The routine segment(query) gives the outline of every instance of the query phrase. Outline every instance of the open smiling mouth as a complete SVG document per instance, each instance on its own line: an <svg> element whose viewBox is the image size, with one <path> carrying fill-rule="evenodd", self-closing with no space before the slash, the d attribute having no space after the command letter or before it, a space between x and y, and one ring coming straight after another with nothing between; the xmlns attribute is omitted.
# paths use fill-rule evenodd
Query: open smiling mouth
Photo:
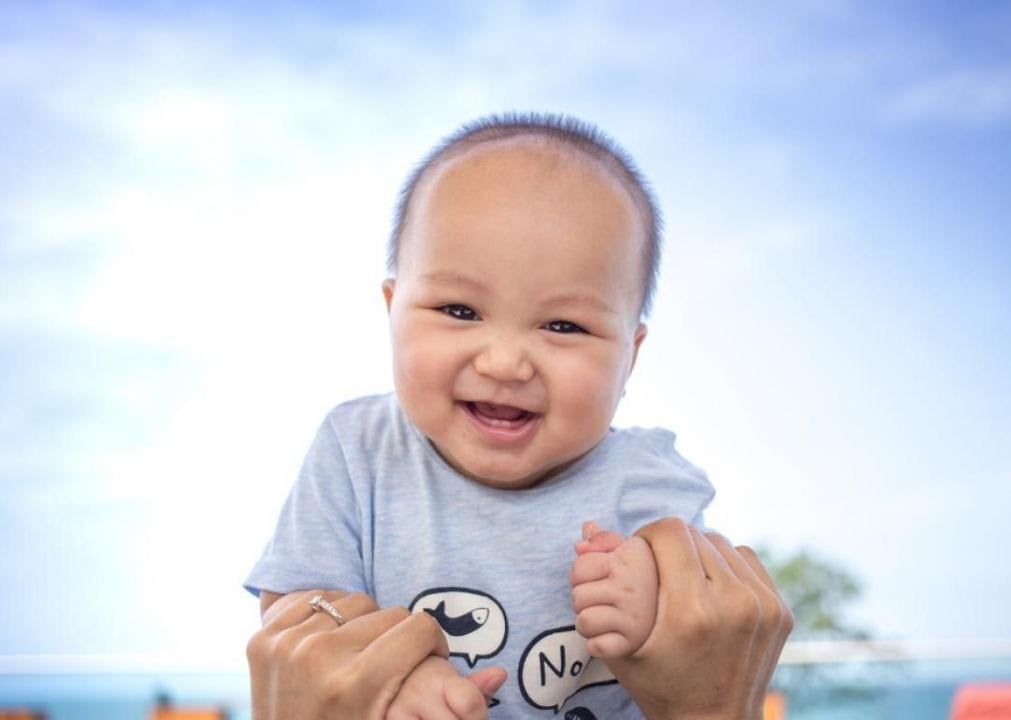
<svg viewBox="0 0 1011 720"><path fill-rule="evenodd" d="M511 406L482 402L463 402L462 405L468 418L486 438L496 442L520 442L530 438L542 415Z"/></svg>

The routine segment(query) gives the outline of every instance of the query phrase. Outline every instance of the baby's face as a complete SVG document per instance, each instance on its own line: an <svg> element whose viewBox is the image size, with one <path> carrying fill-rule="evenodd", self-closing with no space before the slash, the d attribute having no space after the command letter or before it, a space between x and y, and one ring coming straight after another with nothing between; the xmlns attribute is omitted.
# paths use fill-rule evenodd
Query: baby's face
<svg viewBox="0 0 1011 720"><path fill-rule="evenodd" d="M605 437L646 328L638 322L642 290L641 246L645 233L633 202L617 181L592 163L529 139L513 139L477 148L435 170L416 193L399 257L397 278L383 283L390 314L396 391L406 413L449 464L468 477L488 486L513 489L534 486L585 454Z"/></svg>

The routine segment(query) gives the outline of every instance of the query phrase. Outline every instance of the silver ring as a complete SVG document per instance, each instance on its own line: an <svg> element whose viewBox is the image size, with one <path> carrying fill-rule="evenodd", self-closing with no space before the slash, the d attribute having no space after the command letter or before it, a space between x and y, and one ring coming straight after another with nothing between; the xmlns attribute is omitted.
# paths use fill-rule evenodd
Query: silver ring
<svg viewBox="0 0 1011 720"><path fill-rule="evenodd" d="M322 611L326 613L340 626L344 624L346 620L336 607L331 603L322 595L316 595L308 602L314 613Z"/></svg>

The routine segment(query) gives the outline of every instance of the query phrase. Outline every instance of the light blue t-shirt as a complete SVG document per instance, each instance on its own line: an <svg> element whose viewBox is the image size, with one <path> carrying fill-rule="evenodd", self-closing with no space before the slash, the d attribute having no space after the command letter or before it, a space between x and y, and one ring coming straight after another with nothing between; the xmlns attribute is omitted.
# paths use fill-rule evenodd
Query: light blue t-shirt
<svg viewBox="0 0 1011 720"><path fill-rule="evenodd" d="M383 607L399 605L433 614L445 631L453 659L462 672L502 665L510 675L488 713L493 720L562 715L568 720L642 718L601 660L590 658L583 639L575 632L568 575L584 519L628 535L657 518L676 516L698 524L714 492L704 473L683 459L674 449L674 434L658 429L612 430L596 448L561 473L534 488L510 491L488 488L463 477L449 466L405 416L394 394L361 398L341 405L327 414L280 515L276 531L244 585L257 595L261 589L282 593L317 588L367 592Z"/></svg>

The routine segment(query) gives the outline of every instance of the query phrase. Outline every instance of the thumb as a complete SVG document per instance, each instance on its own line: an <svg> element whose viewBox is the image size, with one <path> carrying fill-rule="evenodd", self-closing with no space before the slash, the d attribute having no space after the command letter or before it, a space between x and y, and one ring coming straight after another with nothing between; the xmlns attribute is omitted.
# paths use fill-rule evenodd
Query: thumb
<svg viewBox="0 0 1011 720"><path fill-rule="evenodd" d="M497 667L492 667L480 670L469 675L468 679L476 685L489 700L495 695L502 686L508 677L507 673L503 668Z"/></svg>
<svg viewBox="0 0 1011 720"><path fill-rule="evenodd" d="M583 524L582 531L582 540L576 544L575 549L578 556L591 552L611 552L621 545L623 538L620 533L613 531L606 531L592 521L588 521Z"/></svg>

